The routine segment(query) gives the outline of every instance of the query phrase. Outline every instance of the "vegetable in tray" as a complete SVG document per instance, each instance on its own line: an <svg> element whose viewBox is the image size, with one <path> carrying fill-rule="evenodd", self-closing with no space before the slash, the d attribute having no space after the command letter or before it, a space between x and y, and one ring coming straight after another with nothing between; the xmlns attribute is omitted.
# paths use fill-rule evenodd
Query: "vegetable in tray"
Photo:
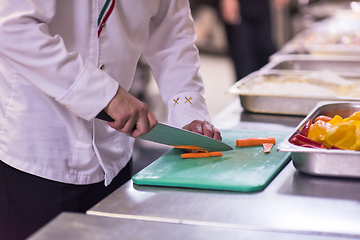
<svg viewBox="0 0 360 240"><path fill-rule="evenodd" d="M305 147L313 148L336 149L351 150L360 151L360 112L355 112L347 118L343 118L337 114L333 117L325 116L322 115L317 117L313 122L309 121L300 129L299 133L290 139L290 143L300 146Z"/></svg>

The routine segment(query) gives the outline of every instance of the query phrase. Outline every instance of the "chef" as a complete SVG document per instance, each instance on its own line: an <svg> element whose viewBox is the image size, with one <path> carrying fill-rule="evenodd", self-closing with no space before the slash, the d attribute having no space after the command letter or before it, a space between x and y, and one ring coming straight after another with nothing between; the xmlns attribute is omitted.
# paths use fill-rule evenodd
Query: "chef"
<svg viewBox="0 0 360 240"><path fill-rule="evenodd" d="M84 212L131 178L131 158L134 139L148 132L157 124L157 120L146 104L127 93L133 80L137 62L142 55L151 68L163 100L168 105L168 123L221 140L220 132L211 124L205 101L202 95L204 91L203 83L198 71L200 64L198 52L194 44L196 38L187 0L90 0L86 1L66 0L0 0L0 240L24 239L63 211ZM111 116L115 121L109 122L97 119L100 113Z"/></svg>

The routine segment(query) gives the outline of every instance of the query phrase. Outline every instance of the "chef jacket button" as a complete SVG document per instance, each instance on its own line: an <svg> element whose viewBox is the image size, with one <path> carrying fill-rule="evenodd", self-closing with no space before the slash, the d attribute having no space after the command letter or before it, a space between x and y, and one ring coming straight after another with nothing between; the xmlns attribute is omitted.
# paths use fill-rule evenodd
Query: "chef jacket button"
<svg viewBox="0 0 360 240"><path fill-rule="evenodd" d="M99 67L102 71L104 69L104 65L102 65Z"/></svg>
<svg viewBox="0 0 360 240"><path fill-rule="evenodd" d="M103 29L106 25L105 23L102 23L102 24Z"/></svg>

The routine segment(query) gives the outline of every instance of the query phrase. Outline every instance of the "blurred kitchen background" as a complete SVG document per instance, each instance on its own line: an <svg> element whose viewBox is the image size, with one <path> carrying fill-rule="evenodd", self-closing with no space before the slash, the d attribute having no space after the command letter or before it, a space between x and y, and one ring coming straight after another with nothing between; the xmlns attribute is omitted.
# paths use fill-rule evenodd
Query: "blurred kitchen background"
<svg viewBox="0 0 360 240"><path fill-rule="evenodd" d="M227 93L227 90L237 81L234 67L232 61L229 56L229 51L223 22L220 18L216 8L217 0L190 0L190 3L195 24L195 28L198 38L196 45L199 48L201 61L200 73L203 78L205 86L205 96L213 122L219 129L228 127L221 117L221 111L226 108L234 104L240 104L239 100L239 96ZM307 30L313 28L316 24L325 22L335 18L334 14L345 14L338 11L345 10L353 9L354 14L359 14L360 8L360 2L340 0L321 0L317 1L309 0L285 0L286 4L280 8L275 6L275 0L270 0L271 12L272 38L278 52L290 51L294 50L293 45L288 46L290 40ZM166 122L167 116L167 109L160 96L155 82L148 67L145 62L140 61L137 70L133 87L130 91L135 96L147 103L160 122ZM171 149L172 148L163 145L149 142L142 140L136 140L133 157L134 163L134 174Z"/></svg>

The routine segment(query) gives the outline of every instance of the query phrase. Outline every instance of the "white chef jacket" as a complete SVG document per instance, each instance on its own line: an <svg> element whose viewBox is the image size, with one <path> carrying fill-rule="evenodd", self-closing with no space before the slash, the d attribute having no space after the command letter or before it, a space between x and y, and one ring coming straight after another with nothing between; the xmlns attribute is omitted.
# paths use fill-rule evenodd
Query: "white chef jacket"
<svg viewBox="0 0 360 240"><path fill-rule="evenodd" d="M194 43L196 38L187 0L116 0L113 10L109 11L110 4L104 0L0 0L0 159L9 165L21 170L47 179L74 184L89 184L105 180L106 186L127 163L131 156L134 139L109 127L106 122L94 118L110 101L115 95L119 85L128 91L132 83L137 63L142 54L150 66L157 83L163 100L167 104L169 111L169 123L181 127L195 119L211 121L202 95L204 90L202 80L198 72L200 64L198 52ZM99 27L102 32L98 38Z"/></svg>

